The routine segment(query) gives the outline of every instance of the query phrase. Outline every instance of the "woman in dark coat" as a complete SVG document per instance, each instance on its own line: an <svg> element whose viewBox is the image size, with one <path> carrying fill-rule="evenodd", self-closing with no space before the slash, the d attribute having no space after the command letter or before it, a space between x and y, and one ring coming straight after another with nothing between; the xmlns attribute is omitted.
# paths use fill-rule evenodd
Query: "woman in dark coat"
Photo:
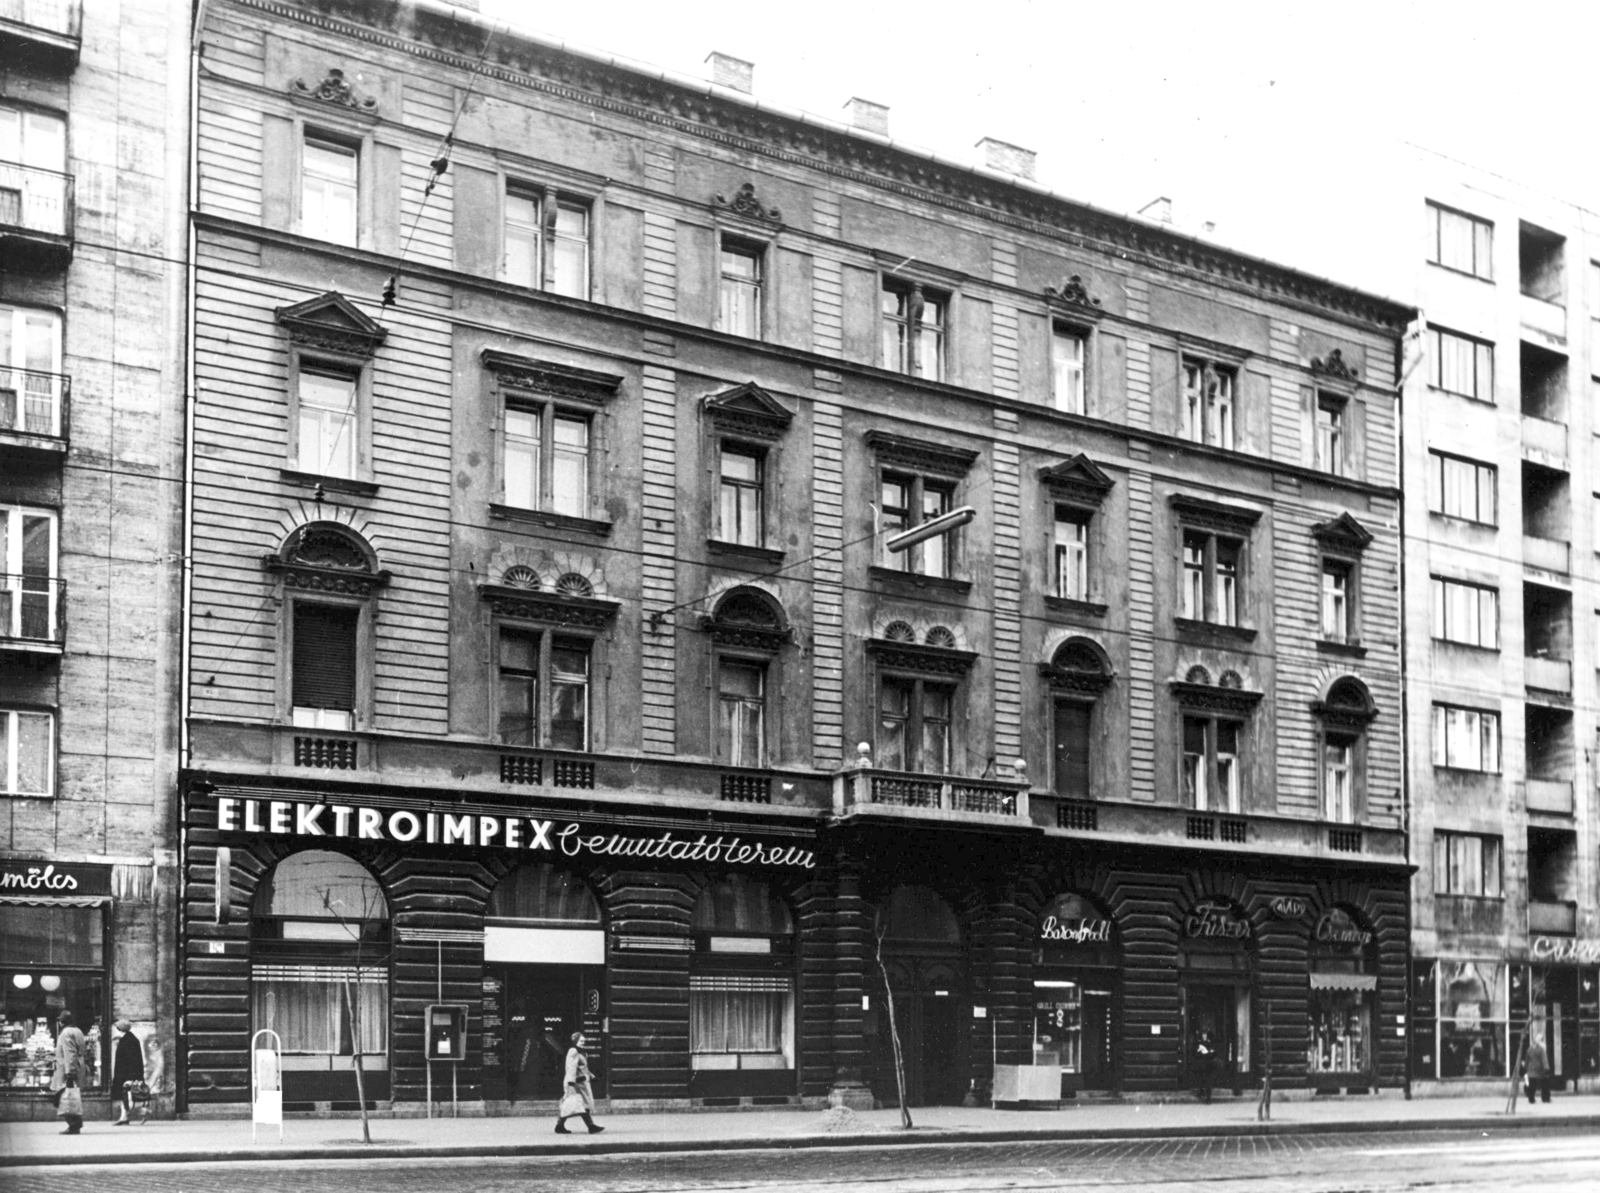
<svg viewBox="0 0 1600 1193"><path fill-rule="evenodd" d="M131 1095L127 1088L129 1082L145 1080L145 1064L143 1046L138 1037L132 1033L130 1020L120 1019L113 1026L122 1033L115 1047L113 1058L111 1090L112 1098L119 1108L119 1116L113 1125L128 1125L131 1113Z"/></svg>

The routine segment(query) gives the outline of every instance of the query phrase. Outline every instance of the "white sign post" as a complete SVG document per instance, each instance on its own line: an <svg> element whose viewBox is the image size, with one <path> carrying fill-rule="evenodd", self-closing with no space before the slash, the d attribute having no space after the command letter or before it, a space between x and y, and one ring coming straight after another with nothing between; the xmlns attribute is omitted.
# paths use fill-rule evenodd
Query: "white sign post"
<svg viewBox="0 0 1600 1193"><path fill-rule="evenodd" d="M283 1138L281 1040L277 1033L269 1029L260 1029L252 1036L252 1143L256 1143L257 1124L278 1125L281 1144ZM261 1040L263 1036L271 1037L270 1042Z"/></svg>

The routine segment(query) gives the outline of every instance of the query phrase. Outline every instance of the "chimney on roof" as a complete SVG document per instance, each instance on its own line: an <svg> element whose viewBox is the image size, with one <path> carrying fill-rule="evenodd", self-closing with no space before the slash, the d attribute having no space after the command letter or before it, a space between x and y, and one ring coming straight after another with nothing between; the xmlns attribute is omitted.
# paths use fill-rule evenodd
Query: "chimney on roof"
<svg viewBox="0 0 1600 1193"><path fill-rule="evenodd" d="M712 51L705 60L711 64L711 80L714 84L747 94L753 94L753 63L735 57L718 51Z"/></svg>
<svg viewBox="0 0 1600 1193"><path fill-rule="evenodd" d="M850 124L856 130L887 137L889 108L885 105L858 97L853 97L844 106L850 114Z"/></svg>
<svg viewBox="0 0 1600 1193"><path fill-rule="evenodd" d="M990 169L1031 181L1035 179L1036 153L1037 152L986 136L976 144L983 154L983 165Z"/></svg>
<svg viewBox="0 0 1600 1193"><path fill-rule="evenodd" d="M1136 214L1149 219L1169 225L1173 223L1172 200L1165 196L1160 196L1139 209Z"/></svg>

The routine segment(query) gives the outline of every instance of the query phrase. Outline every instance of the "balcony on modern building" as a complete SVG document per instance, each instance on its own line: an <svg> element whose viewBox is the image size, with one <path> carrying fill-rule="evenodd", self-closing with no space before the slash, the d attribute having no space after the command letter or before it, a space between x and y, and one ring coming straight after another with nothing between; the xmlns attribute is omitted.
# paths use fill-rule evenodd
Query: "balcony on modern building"
<svg viewBox="0 0 1600 1193"><path fill-rule="evenodd" d="M1524 677L1527 688L1569 697L1572 692L1573 619L1571 594L1561 589L1526 581L1523 586L1523 633L1525 660Z"/></svg>
<svg viewBox="0 0 1600 1193"><path fill-rule="evenodd" d="M927 825L933 823L990 827L1005 826L1034 832L1027 782L973 778L936 774L903 772L858 765L834 775L834 815L841 820L870 817Z"/></svg>
<svg viewBox="0 0 1600 1193"><path fill-rule="evenodd" d="M74 241L74 177L69 173L8 160L0 160L0 265L9 269L48 270L64 267L72 257Z"/></svg>
<svg viewBox="0 0 1600 1193"><path fill-rule="evenodd" d="M1572 829L1530 825L1527 832L1528 892L1530 931L1570 935L1574 931L1578 876L1577 835Z"/></svg>
<svg viewBox="0 0 1600 1193"><path fill-rule="evenodd" d="M1576 935L1577 906L1575 901L1530 899L1528 905L1529 933L1548 935Z"/></svg>
<svg viewBox="0 0 1600 1193"><path fill-rule="evenodd" d="M1569 474L1564 470L1552 468L1525 460L1521 467L1523 522L1523 557L1525 567L1560 576L1568 575L1570 569L1571 514Z"/></svg>
<svg viewBox="0 0 1600 1193"><path fill-rule="evenodd" d="M1273 815L1193 810L1189 808L1106 800L1050 799L1039 799L1037 811L1046 829L1089 841L1126 843L1147 846L1162 844L1189 849L1269 856L1311 857L1368 864L1404 864L1405 840L1402 831L1359 824L1342 824Z"/></svg>
<svg viewBox="0 0 1600 1193"><path fill-rule="evenodd" d="M1565 237L1522 221L1519 228L1519 278L1522 301L1521 319L1524 326L1564 343L1566 337Z"/></svg>
<svg viewBox="0 0 1600 1193"><path fill-rule="evenodd" d="M58 69L70 70L77 65L81 49L81 0L0 0L0 57Z"/></svg>
<svg viewBox="0 0 1600 1193"><path fill-rule="evenodd" d="M1574 721L1572 710L1529 701L1524 706L1524 728L1526 771L1526 800L1529 813L1547 816L1569 817L1573 814L1576 765Z"/></svg>
<svg viewBox="0 0 1600 1193"><path fill-rule="evenodd" d="M65 631L65 581L48 575L0 573L0 654L60 657L64 652Z"/></svg>
<svg viewBox="0 0 1600 1193"><path fill-rule="evenodd" d="M1553 421L1526 414L1522 421L1523 459L1558 470L1566 470L1568 466L1568 428L1564 422Z"/></svg>
<svg viewBox="0 0 1600 1193"><path fill-rule="evenodd" d="M70 378L60 374L0 366L0 459L23 455L48 458L65 456L69 439Z"/></svg>

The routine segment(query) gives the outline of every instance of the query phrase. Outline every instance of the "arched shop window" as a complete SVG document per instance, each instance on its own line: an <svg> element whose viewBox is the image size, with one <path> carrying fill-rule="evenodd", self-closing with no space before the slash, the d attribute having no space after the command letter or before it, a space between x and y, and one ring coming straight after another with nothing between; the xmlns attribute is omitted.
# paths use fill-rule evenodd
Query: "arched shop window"
<svg viewBox="0 0 1600 1193"><path fill-rule="evenodd" d="M606 945L601 909L592 891L577 874L545 863L528 863L506 874L489 895L484 918L484 975L482 980L483 1068L487 1098L493 1101L561 1097L566 1054L572 1032L581 1031L590 1037L588 1052L597 1092L603 1091L607 1063L604 1035L604 986Z"/></svg>
<svg viewBox="0 0 1600 1193"><path fill-rule="evenodd" d="M1082 1089L1110 1089L1116 1086L1116 1022L1119 1015L1121 951L1110 916L1083 895L1067 892L1049 903L1040 916L1036 940L1034 990L1035 1002L1034 1064L1061 1066L1064 1092Z"/></svg>
<svg viewBox="0 0 1600 1193"><path fill-rule="evenodd" d="M309 849L282 859L257 892L252 918L252 1030L268 1028L279 1034L284 1052L284 1102L349 1101L356 1097L352 1056L361 1052L368 1100L388 1098L387 1048L390 942L389 907L377 882L363 866L341 853Z"/></svg>
<svg viewBox="0 0 1600 1193"><path fill-rule="evenodd" d="M691 1094L702 1097L786 1095L795 1093L795 958L793 918L784 902L764 883L742 876L731 876L709 884L695 904L691 924L695 944L690 979Z"/></svg>
<svg viewBox="0 0 1600 1193"><path fill-rule="evenodd" d="M1374 1061L1373 1036L1376 975L1372 933L1350 910L1335 906L1324 911L1314 923L1309 944L1310 985L1307 1068L1314 1078L1357 1076L1366 1079L1372 1074Z"/></svg>

